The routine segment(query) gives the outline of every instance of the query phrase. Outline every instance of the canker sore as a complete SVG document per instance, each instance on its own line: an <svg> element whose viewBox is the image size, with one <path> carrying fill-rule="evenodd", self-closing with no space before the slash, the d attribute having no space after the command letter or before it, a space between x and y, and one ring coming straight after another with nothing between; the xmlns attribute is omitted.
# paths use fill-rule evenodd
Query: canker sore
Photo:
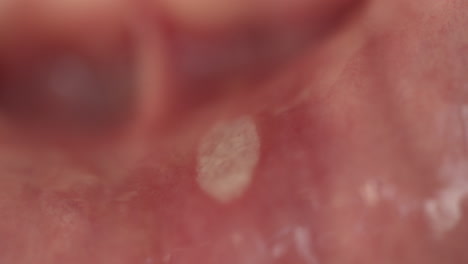
<svg viewBox="0 0 468 264"><path fill-rule="evenodd" d="M203 138L198 149L198 158L197 181L201 189L213 198L220 202L225 203L240 197L246 190L252 180L254 170L259 158L260 146L260 140L258 136L254 120L250 117L241 117L234 120L221 121L216 123Z"/></svg>

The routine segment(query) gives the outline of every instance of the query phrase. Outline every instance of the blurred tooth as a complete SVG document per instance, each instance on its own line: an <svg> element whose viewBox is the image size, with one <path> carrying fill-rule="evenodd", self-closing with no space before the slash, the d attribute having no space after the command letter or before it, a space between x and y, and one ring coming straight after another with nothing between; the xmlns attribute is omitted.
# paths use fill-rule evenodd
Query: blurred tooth
<svg viewBox="0 0 468 264"><path fill-rule="evenodd" d="M64 103L74 105L77 101L82 103L94 99L90 96L97 91L91 91L100 88L96 84L96 79L91 70L84 63L77 59L71 58L65 58L51 66L50 70L47 77L47 85L45 86L50 94L61 99ZM75 103L71 103L72 101L76 101Z"/></svg>
<svg viewBox="0 0 468 264"><path fill-rule="evenodd" d="M118 119L125 109L130 98L129 93L131 89L128 80L125 80L125 75L118 72L111 73L107 71L101 71L88 65L84 60L77 57L70 56L64 57L52 63L44 73L43 96L55 104L54 105L63 112L56 114L61 119L65 119L65 121L73 121L83 124L104 125L108 122L113 122Z"/></svg>

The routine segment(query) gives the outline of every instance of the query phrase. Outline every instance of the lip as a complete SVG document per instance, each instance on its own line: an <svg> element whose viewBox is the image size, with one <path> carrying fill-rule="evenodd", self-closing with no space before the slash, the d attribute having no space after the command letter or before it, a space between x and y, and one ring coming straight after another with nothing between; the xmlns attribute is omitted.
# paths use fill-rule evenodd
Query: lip
<svg viewBox="0 0 468 264"><path fill-rule="evenodd" d="M283 13L269 16L265 15L246 19L240 23L212 28L208 26L194 28L180 25L166 17L157 18L158 27L162 32L162 37L166 43L169 68L174 70L174 78L185 79L190 83L201 81L209 82L213 80L220 81L239 78L256 79L265 79L274 75L280 70L312 49L316 49L333 35L337 33L361 11L365 5L366 1L339 1L334 5L321 4L312 5L306 9L292 10L287 9Z"/></svg>
<svg viewBox="0 0 468 264"><path fill-rule="evenodd" d="M1 57L18 64L16 71L24 69L23 74L17 75L17 79L27 77L30 66L37 63L23 58L25 53L40 54L35 56L55 56L54 48L67 50L95 63L110 66L115 58L143 54L144 60L157 67L151 68L144 64L140 58L126 59L122 68L132 68L139 72L146 72L146 76L137 76L132 83L125 84L132 90L139 103L122 108L122 114L128 113L140 123L161 128L175 120L180 120L202 108L209 109L212 104L223 104L223 99L236 97L238 101L257 95L265 89L265 84L282 75L306 54L320 46L330 37L337 32L362 9L366 1L360 0L341 0L328 3L314 2L308 6L299 6L268 12L260 12L258 16L248 16L227 24L217 25L189 26L179 21L163 8L158 9L135 3L136 8L129 10L127 16L139 16L138 18L124 19L125 15L112 15L107 10L103 19L93 18L93 23L102 24L89 29L89 22L74 17L75 24L57 25L58 30L53 30L53 24L41 20L41 15L32 15L11 34L15 35L8 39L9 46L2 42ZM138 34L152 35L159 41L157 45L147 44L139 45L154 37L143 36L141 39ZM127 118L112 118L128 123L120 128L135 125ZM122 41L121 35L132 44L113 43ZM4 65L3 72L8 77L8 65ZM263 4L269 4L258 1L257 5L260 11ZM110 78L123 74L110 72ZM28 10L25 14L34 14L34 10ZM96 14L97 10L90 10L90 15ZM13 87L15 80L8 80ZM144 27L143 32L136 27ZM109 17L109 21L100 21ZM34 19L40 20L35 24ZM65 30L68 25L70 31Z"/></svg>
<svg viewBox="0 0 468 264"><path fill-rule="evenodd" d="M137 71L145 71L133 87L138 100L126 110L136 110L135 120L125 120L119 129L137 131L129 141L111 138L116 130L107 130L86 144L78 143L80 150L52 148L48 140L38 148L30 143L2 142L0 153L0 181L2 217L0 221L0 231L6 242L0 261L17 264L96 263L194 264L373 263L383 260L407 263L424 262L440 252L429 240L419 203L421 197L409 190L431 181L425 169L421 175L410 158L403 159L397 141L411 146L411 140L401 140L413 132L398 126L390 128L386 118L397 109L375 107L381 93L380 87L369 94L375 76L355 72L356 68L369 72L373 71L359 55L335 85L333 94L317 85L322 101L309 96L293 107L280 111L270 106L266 112L258 109L276 100L282 103L292 94L317 83L308 80L298 84L298 75L324 78L318 68L327 66L314 59L328 39L337 34L360 9L365 2L342 1L322 13L314 10L272 14L271 19L247 21L241 25L218 26L201 29L188 28L167 17L156 17L145 26L146 37L157 41L134 47L146 61L136 60ZM180 126L170 138L156 133L160 122L196 125ZM53 141L58 134L72 142L67 133L45 128ZM23 133L40 141L45 139L34 130ZM95 60L101 65L113 65L107 56ZM103 50L91 48L92 58ZM111 56L123 50L109 48ZM404 186L402 182L414 182L416 187ZM2 141L9 141L4 132L2 122ZM285 38L289 45L283 50ZM195 114L203 119L191 119ZM102 141L112 142L102 147ZM344 5L353 2L354 8Z"/></svg>
<svg viewBox="0 0 468 264"><path fill-rule="evenodd" d="M180 120L195 113L201 108L206 110L215 105L229 104L228 100L247 101L265 94L270 85L294 71L301 72L300 65L306 58L310 66L311 56L318 55L320 49L329 40L347 29L364 10L368 1L360 0L341 0L328 2L314 1L307 5L276 10L261 12L253 16L241 16L243 20L236 19L228 23L218 23L187 24L164 12L164 5L154 13L150 13L155 10L143 5L147 24L145 34L155 35L157 40L153 46L160 50L155 52L153 47L146 47L148 54L153 54L155 60L160 60L155 67L156 74L149 73L152 85L160 90L142 94L146 98L142 108L147 112L153 104L156 114L148 114L149 118L166 116L165 121L171 124L170 120ZM266 1L259 1L251 5L269 4ZM163 76L154 81L154 75ZM153 122L145 119L146 123Z"/></svg>

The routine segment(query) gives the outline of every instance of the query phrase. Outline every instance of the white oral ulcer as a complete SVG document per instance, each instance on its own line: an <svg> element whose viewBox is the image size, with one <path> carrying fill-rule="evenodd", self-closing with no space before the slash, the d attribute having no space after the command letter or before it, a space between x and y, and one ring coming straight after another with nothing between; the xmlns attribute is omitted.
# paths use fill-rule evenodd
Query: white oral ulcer
<svg viewBox="0 0 468 264"><path fill-rule="evenodd" d="M251 182L254 170L258 162L260 149L260 142L255 121L250 117L242 117L234 120L224 121L219 122L213 126L203 138L198 149L197 179L199 186L204 192L217 201L223 203L228 203L240 197L248 188Z"/></svg>

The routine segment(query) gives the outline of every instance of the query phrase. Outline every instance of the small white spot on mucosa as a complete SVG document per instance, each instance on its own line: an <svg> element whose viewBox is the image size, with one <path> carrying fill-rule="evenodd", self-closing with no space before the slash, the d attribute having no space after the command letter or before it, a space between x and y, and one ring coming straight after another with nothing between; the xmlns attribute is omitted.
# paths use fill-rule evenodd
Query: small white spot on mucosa
<svg viewBox="0 0 468 264"><path fill-rule="evenodd" d="M282 257L286 254L288 249L286 244L282 243L278 243L274 245L272 249L272 255L274 258L278 258Z"/></svg>
<svg viewBox="0 0 468 264"><path fill-rule="evenodd" d="M381 198L381 194L379 188L375 182L369 181L363 184L361 191L361 196L368 206L372 207L378 204Z"/></svg>
<svg viewBox="0 0 468 264"><path fill-rule="evenodd" d="M468 197L468 162L464 161L457 162L448 162L442 167L441 174L448 182L446 186L433 198L426 201L424 209L432 227L436 234L439 238L443 235L456 227L460 221L463 215L462 208L462 203L464 199Z"/></svg>
<svg viewBox="0 0 468 264"><path fill-rule="evenodd" d="M315 255L312 247L312 243L309 232L306 228L302 227L296 227L293 234L294 236L294 240L296 247L297 251L304 259L308 264L317 264L319 263Z"/></svg>
<svg viewBox="0 0 468 264"><path fill-rule="evenodd" d="M250 184L254 170L259 158L260 144L259 138L254 120L250 117L242 117L234 120L219 122L204 136L198 150L198 155L197 180L201 189L217 201L224 203L230 202L239 197L243 194Z"/></svg>

